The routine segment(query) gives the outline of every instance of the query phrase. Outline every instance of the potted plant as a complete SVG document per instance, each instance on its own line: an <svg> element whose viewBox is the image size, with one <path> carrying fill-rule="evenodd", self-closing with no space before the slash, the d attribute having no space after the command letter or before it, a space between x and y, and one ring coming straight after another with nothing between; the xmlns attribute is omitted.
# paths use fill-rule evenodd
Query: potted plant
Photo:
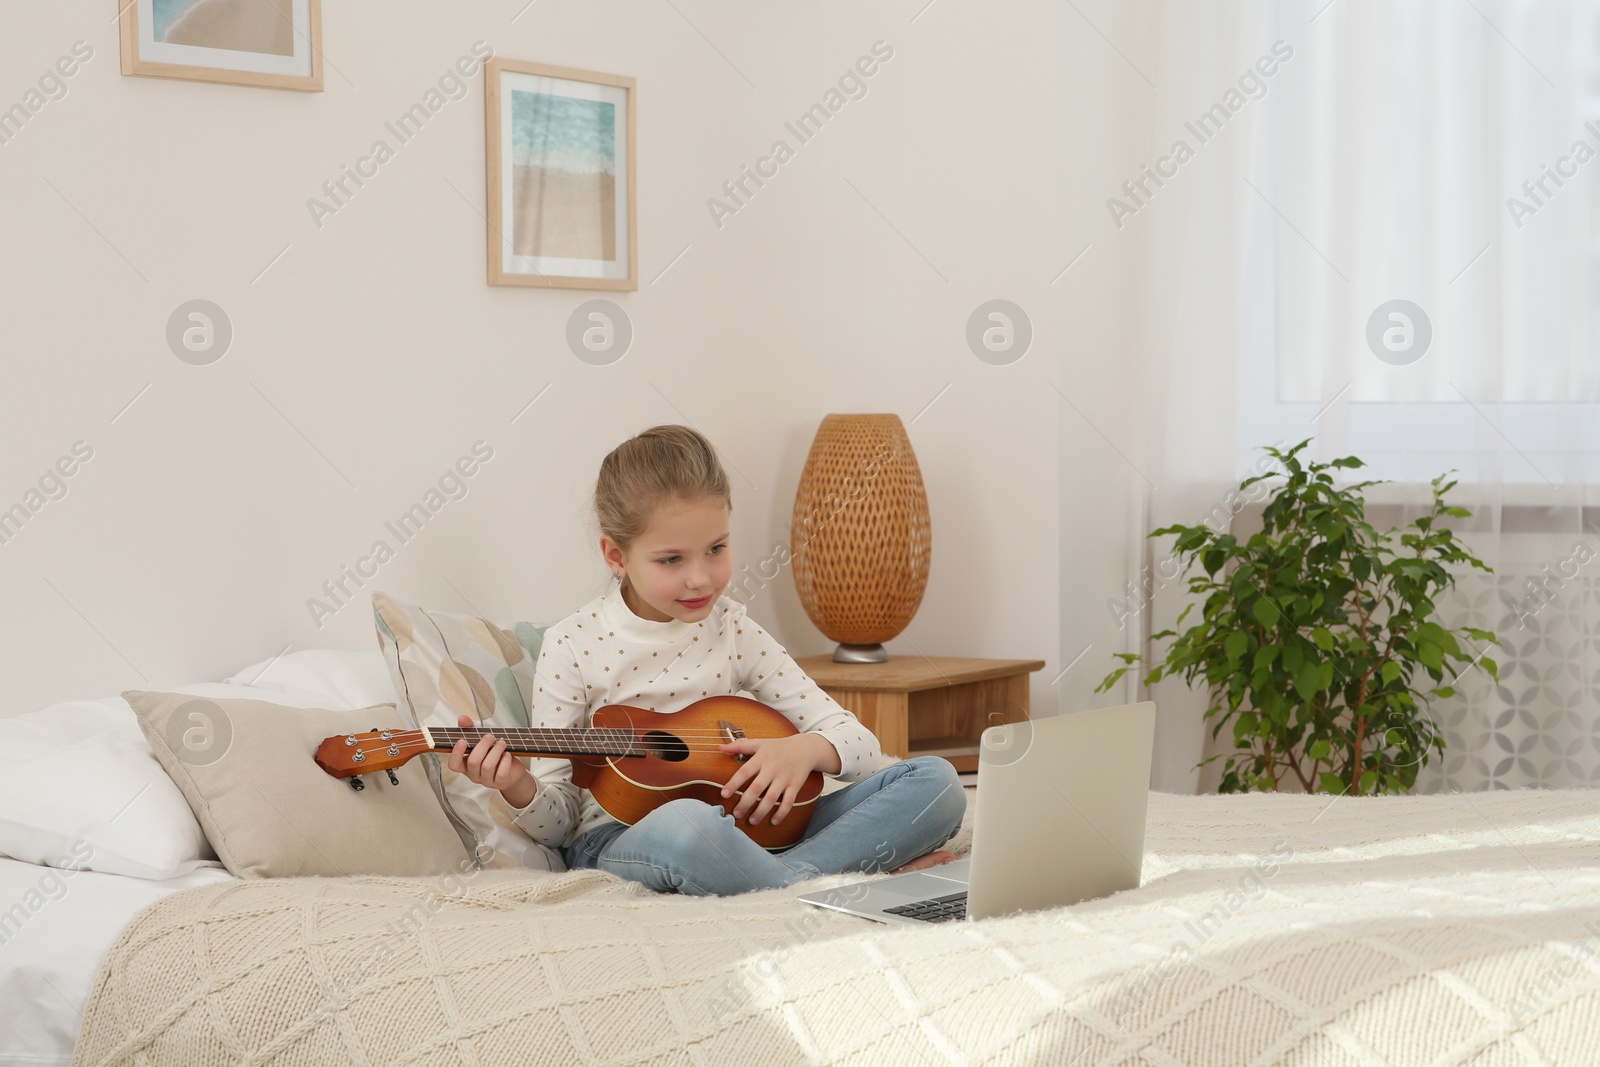
<svg viewBox="0 0 1600 1067"><path fill-rule="evenodd" d="M1361 491L1374 481L1338 487L1331 470L1365 466L1356 456L1303 464L1299 455L1310 439L1285 450L1265 449L1284 469L1243 480L1240 490L1266 479L1284 478L1263 507L1262 530L1243 541L1205 525L1162 527L1149 536L1178 535L1174 553L1187 575L1197 561L1203 573L1189 576L1188 590L1200 599L1201 619L1181 632L1169 628L1152 636L1173 641L1145 677L1146 685L1180 673L1191 685L1201 679L1210 693L1204 717L1213 721L1212 738L1230 727L1235 751L1202 761L1226 758L1219 790L1237 792L1297 785L1306 792L1369 794L1409 791L1420 769L1446 743L1426 707L1432 698L1453 696L1455 679L1474 663L1497 679L1497 664L1485 654L1496 635L1470 626L1451 630L1434 621L1436 595L1455 584L1451 566L1466 565L1490 572L1440 520L1469 517L1468 509L1446 505L1444 497L1457 483L1441 475L1432 481L1432 510L1407 526L1379 532L1366 521ZM1096 690L1105 692L1145 657L1125 653ZM1180 627L1196 603L1191 601L1173 624Z"/></svg>

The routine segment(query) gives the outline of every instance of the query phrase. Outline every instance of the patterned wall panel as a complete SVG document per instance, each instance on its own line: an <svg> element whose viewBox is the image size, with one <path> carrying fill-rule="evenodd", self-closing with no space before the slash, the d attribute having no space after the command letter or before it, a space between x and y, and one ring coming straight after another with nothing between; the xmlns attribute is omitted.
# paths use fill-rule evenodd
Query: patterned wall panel
<svg viewBox="0 0 1600 1067"><path fill-rule="evenodd" d="M1542 585L1524 576L1472 574L1458 579L1457 587L1438 602L1442 623L1455 627L1469 625L1495 631L1502 645L1486 649L1499 665L1498 685L1476 666L1460 676L1455 697L1434 702L1431 709L1444 734L1447 748L1419 772L1415 793L1536 787L1563 788L1600 785L1600 587L1600 579L1584 576L1546 578Z"/></svg>

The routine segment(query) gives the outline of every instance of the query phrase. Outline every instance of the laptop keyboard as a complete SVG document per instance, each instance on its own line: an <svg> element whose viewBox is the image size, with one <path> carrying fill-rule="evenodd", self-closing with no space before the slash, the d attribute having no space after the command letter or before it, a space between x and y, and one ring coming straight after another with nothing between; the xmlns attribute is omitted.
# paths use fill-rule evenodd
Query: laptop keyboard
<svg viewBox="0 0 1600 1067"><path fill-rule="evenodd" d="M968 892L962 891L944 896L918 901L895 907L883 909L885 913L907 918L934 923L964 919L966 912Z"/></svg>

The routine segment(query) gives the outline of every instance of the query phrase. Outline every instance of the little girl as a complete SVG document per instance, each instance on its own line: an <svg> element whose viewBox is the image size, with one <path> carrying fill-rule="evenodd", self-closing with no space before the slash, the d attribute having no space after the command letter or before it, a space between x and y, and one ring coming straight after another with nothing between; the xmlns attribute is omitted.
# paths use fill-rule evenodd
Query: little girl
<svg viewBox="0 0 1600 1067"><path fill-rule="evenodd" d="M594 492L601 551L615 579L608 592L546 630L537 664L530 725L556 728L589 726L591 711L606 705L629 705L663 713L678 711L701 698L745 692L792 720L800 732L782 739L744 739L720 746L723 753L748 755L721 790L724 798L738 797L731 814L695 799L671 800L630 826L616 821L571 780L568 760L533 759L531 773L499 740L487 735L470 750L459 741L448 765L473 781L501 791L519 827L535 841L562 849L569 868L599 868L663 891L721 895L779 887L823 874L932 866L955 858L938 849L956 833L965 809L965 796L951 764L937 757L914 757L875 771L881 757L876 738L811 680L777 642L747 616L743 603L722 595L732 573L728 528L731 497L728 479L709 441L688 426L654 426L618 447L603 462ZM813 770L854 784L817 798L802 841L774 854L749 840L734 820L778 823L788 816L798 791Z"/></svg>

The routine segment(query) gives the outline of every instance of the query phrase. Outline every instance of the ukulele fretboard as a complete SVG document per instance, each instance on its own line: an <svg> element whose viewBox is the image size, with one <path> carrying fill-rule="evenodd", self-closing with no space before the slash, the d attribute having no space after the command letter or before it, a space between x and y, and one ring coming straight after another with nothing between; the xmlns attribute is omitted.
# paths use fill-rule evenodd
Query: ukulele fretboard
<svg viewBox="0 0 1600 1067"><path fill-rule="evenodd" d="M445 727L428 727L427 732L433 750L450 751L458 740L466 740L469 750L487 733L506 742L508 751L533 754L609 757L645 756L647 752L643 737L636 731L629 729L601 728L516 728L496 729Z"/></svg>

